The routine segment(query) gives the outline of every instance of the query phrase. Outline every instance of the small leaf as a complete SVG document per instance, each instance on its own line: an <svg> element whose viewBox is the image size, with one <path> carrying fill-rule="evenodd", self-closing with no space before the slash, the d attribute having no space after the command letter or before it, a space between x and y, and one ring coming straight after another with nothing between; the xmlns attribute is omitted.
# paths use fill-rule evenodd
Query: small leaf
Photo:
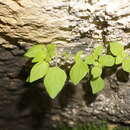
<svg viewBox="0 0 130 130"><path fill-rule="evenodd" d="M121 54L124 50L124 46L121 44L117 42L110 42L110 50L113 55L117 56Z"/></svg>
<svg viewBox="0 0 130 130"><path fill-rule="evenodd" d="M24 55L25 56L30 58L37 57L42 57L44 60L47 54L47 50L45 46L43 45L35 45L27 51Z"/></svg>
<svg viewBox="0 0 130 130"><path fill-rule="evenodd" d="M99 56L100 55L103 53L104 48L101 44L101 46L96 47L93 52L95 54Z"/></svg>
<svg viewBox="0 0 130 130"><path fill-rule="evenodd" d="M122 63L123 59L123 57L121 56L117 56L115 61L115 65L116 63L117 65Z"/></svg>
<svg viewBox="0 0 130 130"><path fill-rule="evenodd" d="M67 76L66 78L66 73L61 69L58 67L51 67L53 68L49 68L49 70L47 74L44 79L44 84L46 89L48 93L51 98L55 98L57 95L62 89L65 83Z"/></svg>
<svg viewBox="0 0 130 130"><path fill-rule="evenodd" d="M82 53L83 55L83 51L78 51L75 57L74 58L75 62L78 62L81 58Z"/></svg>
<svg viewBox="0 0 130 130"><path fill-rule="evenodd" d="M104 80L100 77L99 78L91 80L90 82L93 94L95 94L103 89L105 86Z"/></svg>
<svg viewBox="0 0 130 130"><path fill-rule="evenodd" d="M116 64L121 64L122 63L124 59L128 57L128 55L124 50L121 54L116 57L115 65Z"/></svg>
<svg viewBox="0 0 130 130"><path fill-rule="evenodd" d="M47 47L48 53L51 58L56 55L56 45L54 44L48 44Z"/></svg>
<svg viewBox="0 0 130 130"><path fill-rule="evenodd" d="M130 73L130 57L127 57L127 58L123 60L122 66L123 70Z"/></svg>
<svg viewBox="0 0 130 130"><path fill-rule="evenodd" d="M97 67L93 67L91 71L91 73L94 79L95 78L100 77L102 73L102 68Z"/></svg>
<svg viewBox="0 0 130 130"><path fill-rule="evenodd" d="M85 63L90 65L94 63L94 61L95 61L93 56L91 55L87 56L86 55L85 62Z"/></svg>
<svg viewBox="0 0 130 130"><path fill-rule="evenodd" d="M110 55L102 55L104 56L100 56L99 59L99 63L103 65L102 66L110 67L114 65L115 59L115 58Z"/></svg>
<svg viewBox="0 0 130 130"><path fill-rule="evenodd" d="M88 66L81 60L80 60L74 64L70 71L70 78L71 80L75 85L79 83L80 81L81 80L82 80L89 71Z"/></svg>
<svg viewBox="0 0 130 130"><path fill-rule="evenodd" d="M30 82L36 81L37 80L43 77L43 75L44 77L47 72L49 67L49 64L43 61L43 62L36 63L32 68L30 74Z"/></svg>

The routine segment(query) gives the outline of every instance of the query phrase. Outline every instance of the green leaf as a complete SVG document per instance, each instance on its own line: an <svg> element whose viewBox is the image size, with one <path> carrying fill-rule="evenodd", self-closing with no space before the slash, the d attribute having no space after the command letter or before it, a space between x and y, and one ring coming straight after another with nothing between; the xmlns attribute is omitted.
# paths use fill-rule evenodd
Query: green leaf
<svg viewBox="0 0 130 130"><path fill-rule="evenodd" d="M80 60L74 64L70 71L70 78L71 80L75 85L79 83L80 81L81 80L82 80L89 71L88 66L81 60Z"/></svg>
<svg viewBox="0 0 130 130"><path fill-rule="evenodd" d="M32 63L42 62L43 60L43 58L41 57L36 57L32 59Z"/></svg>
<svg viewBox="0 0 130 130"><path fill-rule="evenodd" d="M124 59L125 58L129 56L127 52L123 51L121 55Z"/></svg>
<svg viewBox="0 0 130 130"><path fill-rule="evenodd" d="M102 68L103 67L102 64L98 63L100 62L95 61L93 64L94 67Z"/></svg>
<svg viewBox="0 0 130 130"><path fill-rule="evenodd" d="M91 80L90 82L93 94L95 94L103 89L105 86L104 80L100 77L99 78Z"/></svg>
<svg viewBox="0 0 130 130"><path fill-rule="evenodd" d="M56 45L54 44L48 44L47 47L48 53L50 57L52 57L56 55Z"/></svg>
<svg viewBox="0 0 130 130"><path fill-rule="evenodd" d="M50 62L52 60L50 56L48 55L47 54L45 61Z"/></svg>
<svg viewBox="0 0 130 130"><path fill-rule="evenodd" d="M104 48L101 44L101 46L96 47L93 52L95 54L99 56L100 55L103 53Z"/></svg>
<svg viewBox="0 0 130 130"><path fill-rule="evenodd" d="M35 45L27 51L24 56L31 58L36 57L42 57L44 60L47 54L47 50L45 46L43 45Z"/></svg>
<svg viewBox="0 0 130 130"><path fill-rule="evenodd" d="M102 55L104 56L100 56L99 59L99 63L103 66L110 67L114 65L115 59L115 58L110 55Z"/></svg>
<svg viewBox="0 0 130 130"><path fill-rule="evenodd" d="M99 62L96 61L92 64L95 66L99 66Z"/></svg>
<svg viewBox="0 0 130 130"><path fill-rule="evenodd" d="M115 65L116 63L117 65L122 63L123 59L123 57L121 56L117 56L115 61Z"/></svg>
<svg viewBox="0 0 130 130"><path fill-rule="evenodd" d="M100 77L102 73L102 68L98 67L97 68L96 66L92 68L91 73L94 79L95 78Z"/></svg>
<svg viewBox="0 0 130 130"><path fill-rule="evenodd" d="M75 62L79 62L77 61L81 60L81 56L83 53L83 51L79 51L75 54L77 55L74 57Z"/></svg>
<svg viewBox="0 0 130 130"><path fill-rule="evenodd" d="M94 53L92 53L93 59L96 60L98 59L98 55L97 55Z"/></svg>
<svg viewBox="0 0 130 130"><path fill-rule="evenodd" d="M66 78L66 73L61 69L58 67L51 67L53 68L49 68L49 70L47 74L44 79L44 83L46 90L51 98L55 98L57 95L62 89L65 83L67 76Z"/></svg>
<svg viewBox="0 0 130 130"><path fill-rule="evenodd" d="M49 64L43 61L43 62L36 63L32 68L30 74L30 82L36 81L37 80L41 78L46 75L47 72L49 67Z"/></svg>
<svg viewBox="0 0 130 130"><path fill-rule="evenodd" d="M121 64L126 57L128 57L128 55L124 50L121 54L116 57L115 65L116 64Z"/></svg>
<svg viewBox="0 0 130 130"><path fill-rule="evenodd" d="M128 57L127 58L123 60L122 66L123 70L130 73L130 56Z"/></svg>
<svg viewBox="0 0 130 130"><path fill-rule="evenodd" d="M110 50L113 55L117 56L121 54L124 50L124 46L121 44L117 42L112 42L108 43L110 44Z"/></svg>
<svg viewBox="0 0 130 130"><path fill-rule="evenodd" d="M85 63L90 65L94 63L95 61L94 57L91 55L87 56L86 55L85 62Z"/></svg>

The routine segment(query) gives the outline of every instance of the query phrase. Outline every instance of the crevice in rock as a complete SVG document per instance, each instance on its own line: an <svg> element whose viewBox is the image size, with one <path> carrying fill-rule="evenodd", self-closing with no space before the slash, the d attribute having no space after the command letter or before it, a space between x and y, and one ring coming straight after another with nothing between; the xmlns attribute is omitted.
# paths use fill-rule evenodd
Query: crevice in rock
<svg viewBox="0 0 130 130"><path fill-rule="evenodd" d="M8 35L4 32L0 32L0 37L1 37L7 41L11 44L12 44L26 50L24 47L19 44L19 41L22 41L28 43L35 43L37 42L30 39L27 39L18 37L16 38L17 37L12 37Z"/></svg>

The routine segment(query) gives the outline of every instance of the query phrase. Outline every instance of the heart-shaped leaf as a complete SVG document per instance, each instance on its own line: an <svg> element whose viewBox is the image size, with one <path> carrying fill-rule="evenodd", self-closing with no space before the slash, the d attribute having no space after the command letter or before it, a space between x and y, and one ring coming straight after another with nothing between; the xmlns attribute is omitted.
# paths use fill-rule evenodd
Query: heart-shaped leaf
<svg viewBox="0 0 130 130"><path fill-rule="evenodd" d="M44 77L47 72L49 67L49 64L43 61L41 62L39 62L35 64L32 68L30 73L30 77L29 81L32 82L37 80L43 77L43 75Z"/></svg>
<svg viewBox="0 0 130 130"><path fill-rule="evenodd" d="M66 73L61 69L58 67L51 67L53 68L49 68L49 70L47 74L44 79L44 83L46 90L51 98L55 98L57 95L62 89L65 83L67 76L66 78Z"/></svg>
<svg viewBox="0 0 130 130"><path fill-rule="evenodd" d="M100 77L99 78L91 80L90 82L93 94L95 94L102 90L105 86L104 80Z"/></svg>
<svg viewBox="0 0 130 130"><path fill-rule="evenodd" d="M128 57L127 58L123 60L122 66L123 70L130 73L130 56Z"/></svg>
<svg viewBox="0 0 130 130"><path fill-rule="evenodd" d="M86 55L85 62L85 63L90 65L94 63L95 61L94 57L92 55L88 55L87 57Z"/></svg>
<svg viewBox="0 0 130 130"><path fill-rule="evenodd" d="M116 63L117 65L122 63L123 59L123 57L121 56L117 56L115 61L115 65Z"/></svg>
<svg viewBox="0 0 130 130"><path fill-rule="evenodd" d="M128 52L127 54L124 50L121 54L120 52L120 56L119 54L116 58L115 64L121 64L122 63L124 59L128 57Z"/></svg>
<svg viewBox="0 0 130 130"><path fill-rule="evenodd" d="M121 54L124 50L124 46L121 44L117 42L112 42L108 43L110 44L110 50L113 55L117 56Z"/></svg>
<svg viewBox="0 0 130 130"><path fill-rule="evenodd" d="M41 57L40 58L42 57L44 60L47 54L47 50L45 46L40 44L41 45L35 45L26 52L24 56L31 58L37 57L37 58Z"/></svg>
<svg viewBox="0 0 130 130"><path fill-rule="evenodd" d="M115 58L113 56L109 55L102 55L104 56L100 56L99 59L99 63L103 66L109 67L113 66L115 62Z"/></svg>
<svg viewBox="0 0 130 130"><path fill-rule="evenodd" d="M98 67L97 68L96 66L92 68L91 73L94 79L95 78L100 77L102 73L102 68Z"/></svg>
<svg viewBox="0 0 130 130"><path fill-rule="evenodd" d="M88 66L81 60L80 60L74 64L70 71L70 78L71 80L75 85L79 83L80 81L81 80L82 80L89 71Z"/></svg>
<svg viewBox="0 0 130 130"><path fill-rule="evenodd" d="M100 55L103 53L104 48L101 44L101 46L97 46L94 50L93 52L94 54L99 56Z"/></svg>

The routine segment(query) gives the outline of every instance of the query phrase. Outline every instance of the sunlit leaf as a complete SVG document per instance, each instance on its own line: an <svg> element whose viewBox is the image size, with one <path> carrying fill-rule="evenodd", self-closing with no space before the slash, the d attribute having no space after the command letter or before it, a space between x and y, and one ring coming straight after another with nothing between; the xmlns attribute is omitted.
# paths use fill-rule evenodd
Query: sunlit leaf
<svg viewBox="0 0 130 130"><path fill-rule="evenodd" d="M121 44L117 42L112 42L108 43L110 44L110 50L113 55L117 56L121 54L124 50L124 46Z"/></svg>
<svg viewBox="0 0 130 130"><path fill-rule="evenodd" d="M46 90L51 98L55 98L57 95L62 89L65 83L66 79L66 74L63 70L58 67L51 67L53 68L49 68L49 70L47 74L44 79L44 83Z"/></svg>
<svg viewBox="0 0 130 130"><path fill-rule="evenodd" d="M128 57L127 58L123 60L122 66L123 70L130 73L130 56Z"/></svg>
<svg viewBox="0 0 130 130"><path fill-rule="evenodd" d="M52 60L50 56L48 55L47 54L45 61L50 62Z"/></svg>
<svg viewBox="0 0 130 130"><path fill-rule="evenodd" d="M94 53L92 53L93 59L96 60L98 59L98 55L97 55Z"/></svg>
<svg viewBox="0 0 130 130"><path fill-rule="evenodd" d="M52 57L56 55L56 45L54 44L48 44L47 46L48 54L51 58Z"/></svg>
<svg viewBox="0 0 130 130"><path fill-rule="evenodd" d="M125 58L129 56L127 52L123 51L121 54L122 57Z"/></svg>
<svg viewBox="0 0 130 130"><path fill-rule="evenodd" d="M102 73L102 68L98 67L97 68L96 66L92 68L91 73L94 79L95 78L100 77Z"/></svg>
<svg viewBox="0 0 130 130"><path fill-rule="evenodd" d="M95 61L94 57L92 55L88 55L87 57L86 55L85 62L85 63L90 65L94 63Z"/></svg>
<svg viewBox="0 0 130 130"><path fill-rule="evenodd" d="M32 47L26 52L24 56L31 58L38 57L42 57L44 60L47 54L47 50L45 46L40 44L41 45L35 45Z"/></svg>
<svg viewBox="0 0 130 130"><path fill-rule="evenodd" d="M96 47L93 52L95 54L99 56L100 55L103 53L104 48L101 44L100 46Z"/></svg>
<svg viewBox="0 0 130 130"><path fill-rule="evenodd" d="M100 56L99 59L99 63L103 65L102 66L110 67L114 65L115 61L115 58L113 56L109 55L102 55L104 56Z"/></svg>
<svg viewBox="0 0 130 130"><path fill-rule="evenodd" d="M44 75L45 77L46 72L47 73L49 66L49 64L43 61L43 62L36 63L32 68L30 74L30 82L32 82L42 78Z"/></svg>
<svg viewBox="0 0 130 130"><path fill-rule="evenodd" d="M74 57L75 62L78 62L81 58L82 53L83 55L83 51L79 51L75 54L77 55Z"/></svg>
<svg viewBox="0 0 130 130"><path fill-rule="evenodd" d="M81 79L82 80L84 78L89 71L88 66L81 60L80 60L74 64L70 71L70 78L71 80L75 85L79 83Z"/></svg>
<svg viewBox="0 0 130 130"><path fill-rule="evenodd" d="M121 56L117 56L115 62L115 64L121 64L123 60L123 57Z"/></svg>
<svg viewBox="0 0 130 130"><path fill-rule="evenodd" d="M127 54L124 50L121 54L120 52L120 56L119 54L116 58L115 64L121 64L122 63L124 59L128 57L128 52Z"/></svg>
<svg viewBox="0 0 130 130"><path fill-rule="evenodd" d="M90 82L93 94L95 94L102 90L105 86L104 80L100 77L99 78L91 80Z"/></svg>
<svg viewBox="0 0 130 130"><path fill-rule="evenodd" d="M43 57L36 57L32 59L32 63L42 62L43 61Z"/></svg>

